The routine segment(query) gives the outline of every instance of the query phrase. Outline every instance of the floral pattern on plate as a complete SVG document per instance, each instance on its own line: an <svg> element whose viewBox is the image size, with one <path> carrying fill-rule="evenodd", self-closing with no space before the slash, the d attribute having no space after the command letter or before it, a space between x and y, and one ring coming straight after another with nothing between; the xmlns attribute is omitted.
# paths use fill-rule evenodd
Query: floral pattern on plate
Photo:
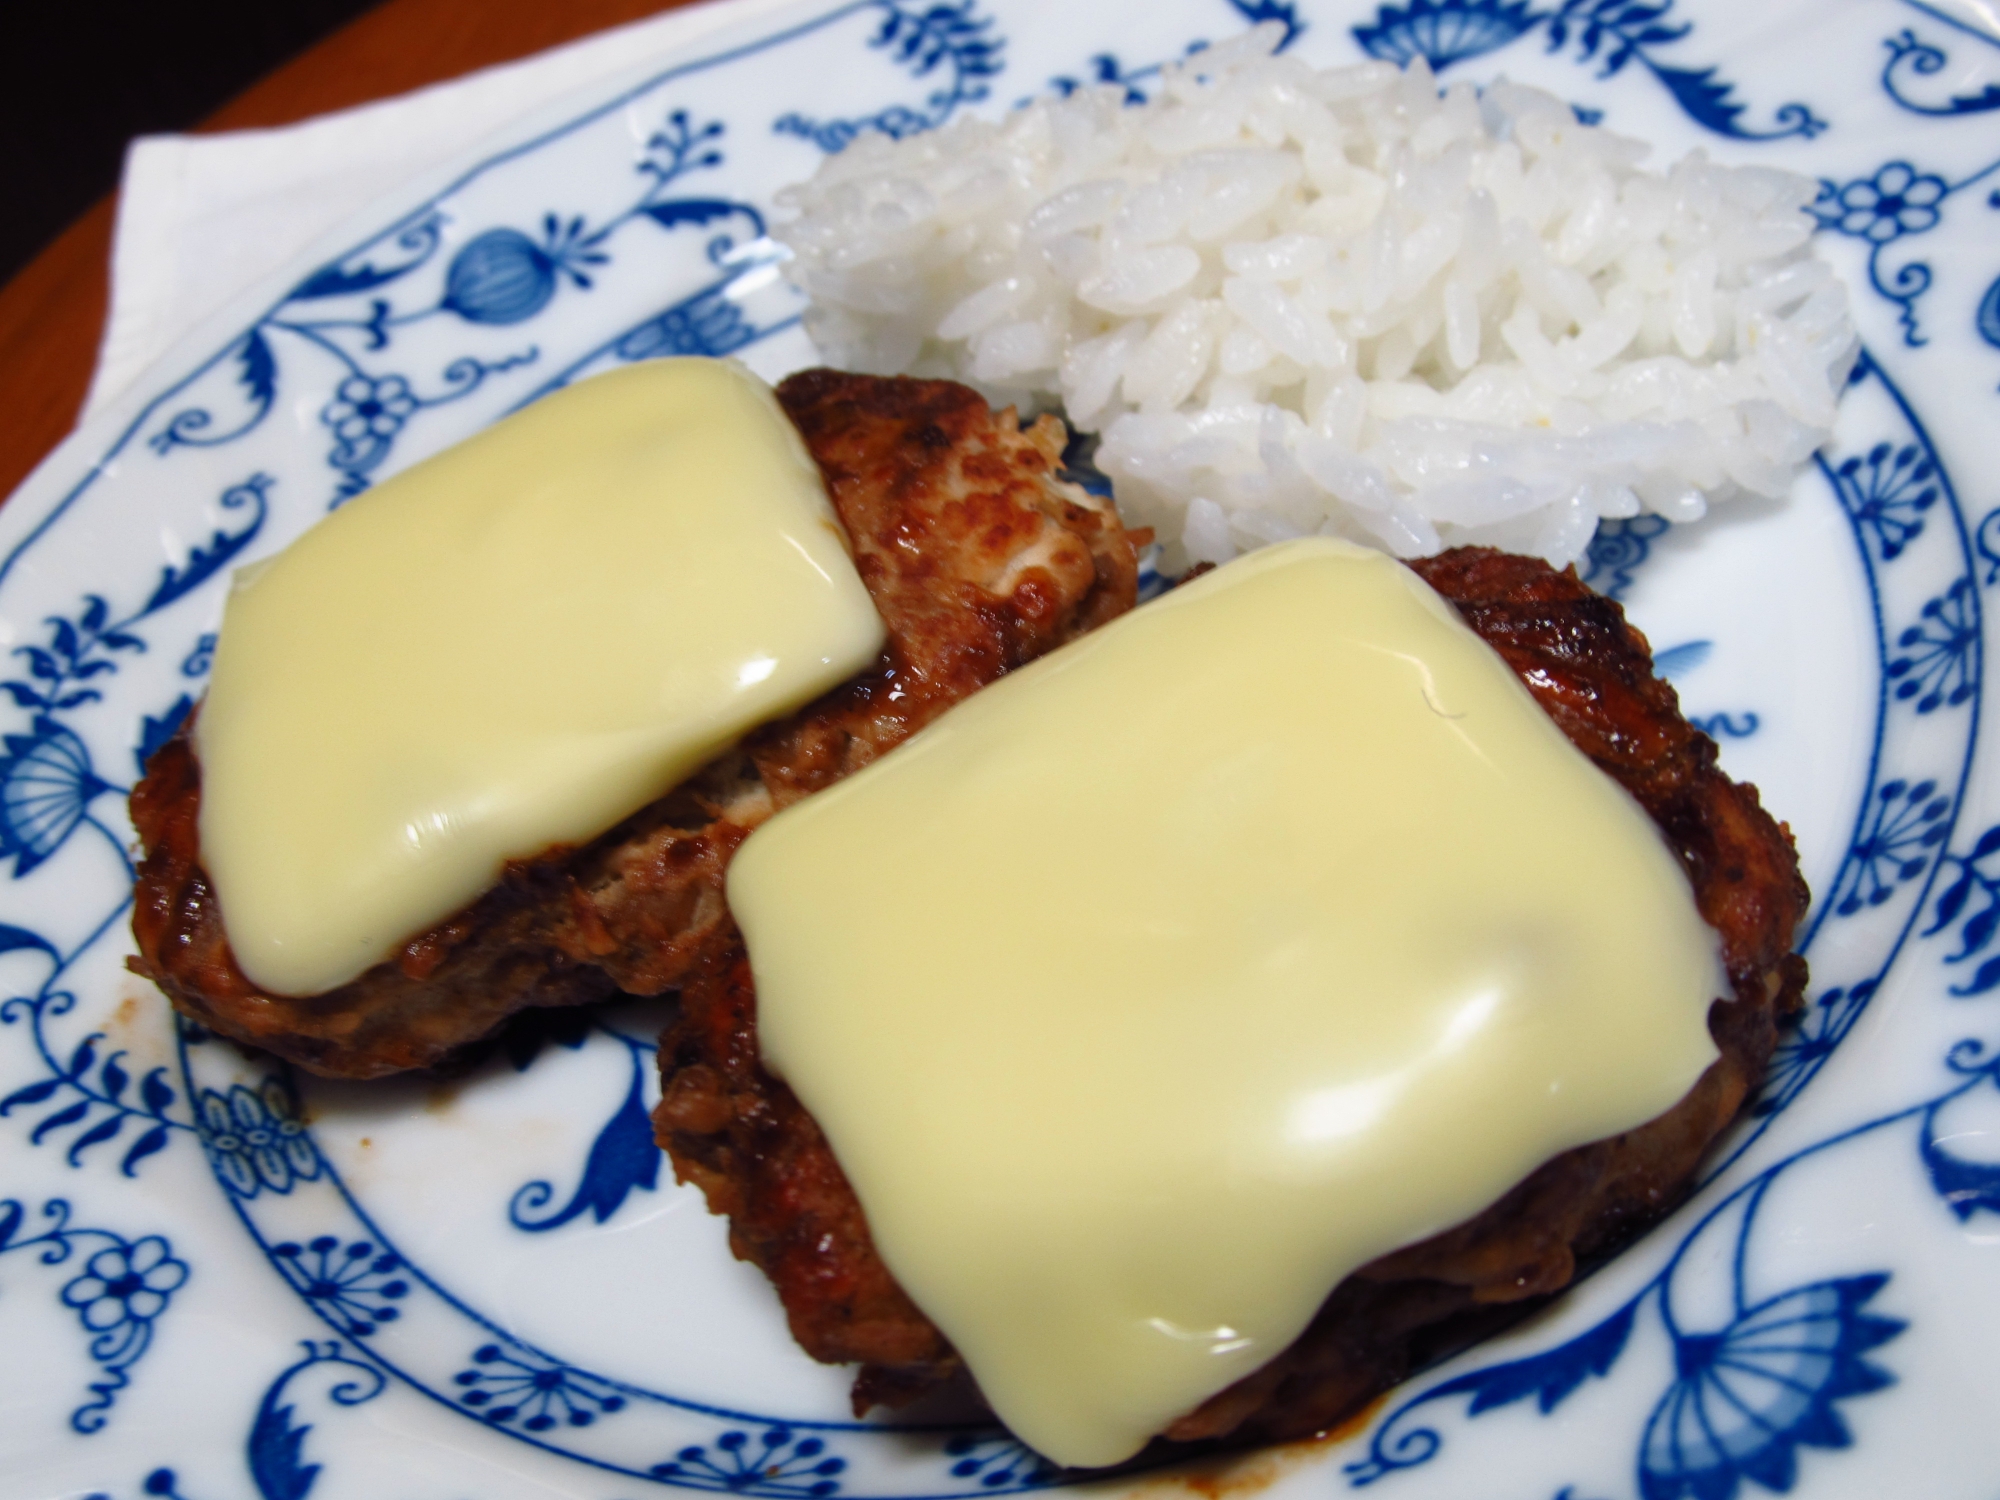
<svg viewBox="0 0 2000 1500"><path fill-rule="evenodd" d="M2000 515L1976 461L2000 369L2000 264L1981 239L2000 163L1985 117L2000 106L2000 45L1957 5L1791 2L1750 17L1715 0L1185 0L1098 14L1031 0L857 0L760 23L653 77L532 120L430 191L387 206L211 346L184 348L0 511L0 613L10 653L0 765L0 1292L9 1409L40 1414L0 1442L1 1492L181 1497L603 1493L690 1489L785 1497L962 1496L1070 1482L992 1428L855 1422L839 1379L789 1349L768 1295L728 1260L719 1226L662 1175L648 1129L653 1015L567 1017L461 1080L358 1089L299 1078L181 1023L122 969L131 864L120 796L202 690L228 570L276 549L333 505L552 388L621 362L672 353L736 354L771 376L810 360L768 224L776 191L869 128L903 135L1043 90L1109 83L1144 99L1166 63L1260 21L1313 62L1421 59L1445 75L1535 81L1616 129L1813 175L1823 248L1848 274L1867 341L1832 444L1783 510L1674 531L1645 516L1599 533L1587 577L1631 607L1692 714L1795 827L1818 895L1805 941L1812 997L1744 1124L1681 1213L1544 1314L1410 1381L1353 1433L1288 1461L1281 1486L1394 1494L1722 1500L1757 1492L1861 1496L1922 1471L1929 1494L1979 1494L2000 1454L1977 1414L2000 1307L1987 1262L2000 1209L2000 801L1981 743L1985 598L2000 580Z"/></svg>

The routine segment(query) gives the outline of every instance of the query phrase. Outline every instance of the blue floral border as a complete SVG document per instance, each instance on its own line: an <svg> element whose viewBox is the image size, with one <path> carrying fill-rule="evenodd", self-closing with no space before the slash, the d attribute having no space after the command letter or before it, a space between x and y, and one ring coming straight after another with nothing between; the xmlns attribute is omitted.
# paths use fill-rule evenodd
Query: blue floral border
<svg viewBox="0 0 2000 1500"><path fill-rule="evenodd" d="M1589 1331L1543 1354L1454 1375L1407 1398L1378 1425L1348 1481L1368 1485L1426 1462L1448 1442L1438 1411L1478 1415L1530 1399L1546 1414L1619 1366L1644 1320L1666 1331L1677 1372L1635 1436L1634 1484L1646 1500L1793 1488L1808 1450L1845 1445L1844 1405L1896 1380L1892 1276L1882 1268L1753 1294L1755 1231L1767 1190L1787 1174L1856 1142L1908 1126L1926 1179L1951 1217L2000 1213L2000 1172L1955 1153L1939 1118L2000 1080L1994 1041L1965 1037L1946 1054L1942 1084L1924 1099L1768 1161L1764 1134L1851 1031L1912 937L1932 945L1958 1000L2000 990L2000 826L1957 839L1983 680L1983 590L2000 578L2000 510L1969 528L1935 447L1881 365L1863 360L1856 389L1883 407L1878 441L1819 466L1853 531L1876 609L1883 687L1869 779L1838 876L1816 907L1809 943L1830 923L1871 935L1853 973L1828 968L1707 1200L1645 1287ZM76 944L25 926L0 926L0 952L44 965L40 987L0 1003L0 1021L30 1040L36 1074L0 1102L74 1170L102 1161L130 1179L177 1138L192 1135L276 1274L342 1338L313 1346L271 1385L248 1444L259 1494L303 1496L317 1470L300 1458L307 1428L280 1399L293 1377L339 1365L421 1390L492 1429L619 1473L679 1487L798 1497L845 1493L864 1424L788 1422L661 1396L597 1376L508 1337L403 1260L322 1158L283 1075L242 1078L194 1028L180 1036L181 1070L137 1069L105 1033L67 1031L78 963L124 915L122 904ZM752 317L742 292L776 266L756 205L686 190L724 162L727 127L678 108L660 114L626 207L601 216L547 213L535 225L493 224L449 247L441 205L482 174L638 99L672 72L467 173L422 208L307 277L195 373L158 396L3 561L0 581L128 448L160 456L224 448L260 429L301 349L343 369L317 413L327 505L359 492L425 415L504 379L514 405L609 363L675 352L731 353L790 326L791 316ZM129 877L129 857L98 806L126 789L96 764L80 725L110 678L147 652L157 621L262 539L280 480L249 463L213 491L215 526L131 602L89 593L12 649L20 674L0 686L27 719L0 759L0 858L26 879L90 831L103 857ZM1695 38L1671 0L1412 0L1352 29L1365 54L1446 69L1539 35L1545 50L1611 77L1635 67L1702 129L1743 142L1814 138L1831 123L1798 101L1758 112L1714 66L1684 59ZM164 1236L72 1226L68 1198L0 1199L0 1256L77 1267L56 1293L80 1324L99 1372L71 1427L97 1431L191 1271ZM916 8L897 0L860 0L697 66L726 62L865 12L878 17L868 45L932 88L921 103L828 122L781 114L773 131L835 150L865 127L907 134L985 98L1006 64L1006 38L967 0ZM1860 175L1825 180L1815 211L1826 234L1865 246L1870 290L1895 308L1909 351L1933 337L1919 314L1938 272L1915 248L1986 189L2000 159L1954 173L1911 151ZM710 278L557 370L534 342L503 343L561 299L585 293L641 233L698 246ZM625 1048L628 1083L570 1187L527 1183L508 1207L516 1231L545 1234L588 1216L601 1223L657 1184L659 1160L642 1142L646 1043L600 1026L589 1044ZM1884 38L1881 90L1910 117L1951 122L2000 108L2000 84L1944 96L1924 92L1958 47L1995 43L1910 0L1924 18ZM924 1429L930 1467L912 1494L1002 1493L1068 1481L1002 1433ZM1697 1241L1733 1234L1731 1317L1688 1324L1676 1310ZM214 642L204 635L178 662L181 686L134 727L135 770L187 713ZM1592 574L1616 594L1644 563L1651 536L1645 518L1604 530L1591 552ZM409 333L446 322L489 341L421 378L393 361ZM1142 98L1161 63L1127 67L1106 53L1051 86L1109 81ZM1227 0L1239 18L1280 22L1288 46L1310 23L1282 0ZM435 1370L380 1351L422 1348L442 1310L473 1338L433 1344ZM646 1426L644 1462L594 1457L590 1443ZM2000 349L2000 277L1979 298L1972 332ZM1757 714L1734 711L1704 720L1721 735L1757 733ZM143 1492L179 1495L173 1470L154 1469ZM1675 647L1691 667L1711 643Z"/></svg>

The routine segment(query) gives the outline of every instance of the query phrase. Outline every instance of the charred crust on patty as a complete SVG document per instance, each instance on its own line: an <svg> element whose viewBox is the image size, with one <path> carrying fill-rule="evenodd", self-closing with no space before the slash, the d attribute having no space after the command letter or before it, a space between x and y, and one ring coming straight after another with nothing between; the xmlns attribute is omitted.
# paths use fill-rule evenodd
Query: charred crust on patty
<svg viewBox="0 0 2000 1500"><path fill-rule="evenodd" d="M722 899L722 878L735 847L772 812L864 766L981 686L1131 608L1137 579L1133 543L1109 505L1058 479L1063 429L1047 417L1026 428L951 382L878 379L820 370L791 377L778 393L824 476L860 572L889 628L889 646L872 669L747 741L592 843L510 863L493 889L348 985L305 998L262 994L237 968L199 851L200 771L187 728L154 756L131 802L144 853L134 898L135 969L203 1025L331 1076L368 1077L442 1063L522 1009L681 989L681 1005L659 1048L663 1095L653 1123L678 1173L729 1219L732 1250L771 1276L799 1344L819 1360L858 1364L854 1408L898 1407L966 1379L960 1358L884 1267L852 1190L813 1118L759 1060L750 969ZM1521 1315L1658 1221L1685 1196L1697 1165L1762 1078L1780 1023L1802 1005L1806 968L1789 948L1808 901L1788 832L1717 768L1714 743L1689 725L1619 606L1540 561L1462 548L1412 565L1501 656L1566 736L1645 807L1687 871L1701 915L1718 934L1732 990L1709 1013L1720 1056L1675 1108L1635 1130L1558 1155L1469 1222L1368 1264L1336 1286L1305 1333L1275 1360L1178 1419L1163 1436L1181 1444L1275 1440L1327 1430L1407 1374Z"/></svg>
<svg viewBox="0 0 2000 1500"><path fill-rule="evenodd" d="M1615 603L1536 559L1462 548L1411 564L1500 655L1569 739L1642 804L1679 857L1704 920L1717 932L1732 993L1711 1005L1708 1024L1720 1055L1675 1107L1637 1129L1557 1155L1471 1221L1371 1262L1337 1285L1303 1335L1268 1364L1185 1414L1162 1434L1169 1443L1255 1442L1302 1437L1332 1428L1407 1374L1493 1331L1571 1284L1577 1273L1622 1248L1681 1202L1703 1155L1738 1114L1765 1070L1780 1023L1802 1005L1806 966L1790 949L1809 902L1788 831L1762 810L1755 789L1732 782L1717 768L1715 744L1683 718L1673 689L1653 672L1648 644ZM680 1174L731 1220L731 1247L773 1279L799 1344L819 1360L863 1364L852 1391L855 1411L900 1406L963 1379L961 1360L931 1322L892 1287L846 1179L811 1115L758 1061L754 990L740 941L711 953L689 976L659 1052L663 1092L655 1130Z"/></svg>
<svg viewBox="0 0 2000 1500"><path fill-rule="evenodd" d="M655 994L674 988L725 932L722 875L741 840L775 810L860 768L975 690L1133 606L1137 556L1112 507L1057 477L1066 433L1048 416L1023 427L1011 411L993 412L975 391L948 382L865 377L817 369L785 380L777 395L823 475L857 568L888 628L888 646L872 668L787 718L763 727L680 786L590 843L509 863L492 890L349 983L314 996L264 993L237 966L199 846L200 773L190 725L154 755L130 803L143 854L136 882L132 970L153 981L187 1017L327 1076L365 1078L438 1065L527 1007L589 1003L618 993Z"/></svg>

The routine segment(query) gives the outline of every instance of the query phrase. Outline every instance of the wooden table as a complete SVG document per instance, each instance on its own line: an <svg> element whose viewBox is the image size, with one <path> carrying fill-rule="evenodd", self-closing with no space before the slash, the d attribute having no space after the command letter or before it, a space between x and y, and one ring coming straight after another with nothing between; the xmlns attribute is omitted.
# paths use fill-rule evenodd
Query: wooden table
<svg viewBox="0 0 2000 1500"><path fill-rule="evenodd" d="M246 91L199 127L203 132L276 126L410 90L475 69L518 58L596 31L671 9L689 0L388 0ZM106 198L81 218L0 291L0 496L8 495L74 425L92 373L105 315L115 198Z"/></svg>

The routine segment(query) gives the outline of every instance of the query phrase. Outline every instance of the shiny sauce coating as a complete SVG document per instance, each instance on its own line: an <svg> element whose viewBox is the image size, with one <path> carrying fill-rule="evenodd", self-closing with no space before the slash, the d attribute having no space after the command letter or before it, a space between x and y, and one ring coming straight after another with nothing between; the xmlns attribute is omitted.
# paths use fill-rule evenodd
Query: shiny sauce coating
<svg viewBox="0 0 2000 1500"><path fill-rule="evenodd" d="M739 851L728 889L752 957L763 1051L824 1129L891 1272L962 1354L999 1416L1035 1449L1066 1465L1108 1465L1284 1349L1349 1271L1472 1216L1559 1151L1639 1125L1676 1103L1715 1057L1706 1012L1729 988L1683 871L1644 811L1565 740L1497 655L1418 579L1386 556L1312 539L1243 558L986 689L867 771L779 815Z"/></svg>
<svg viewBox="0 0 2000 1500"><path fill-rule="evenodd" d="M639 364L567 388L353 499L268 563L243 571L231 593L195 741L202 772L200 844L242 972L276 995L316 994L352 979L492 885L506 861L589 839L664 792L755 725L788 712L871 663L885 638L812 461L767 387L739 365L678 358Z"/></svg>

